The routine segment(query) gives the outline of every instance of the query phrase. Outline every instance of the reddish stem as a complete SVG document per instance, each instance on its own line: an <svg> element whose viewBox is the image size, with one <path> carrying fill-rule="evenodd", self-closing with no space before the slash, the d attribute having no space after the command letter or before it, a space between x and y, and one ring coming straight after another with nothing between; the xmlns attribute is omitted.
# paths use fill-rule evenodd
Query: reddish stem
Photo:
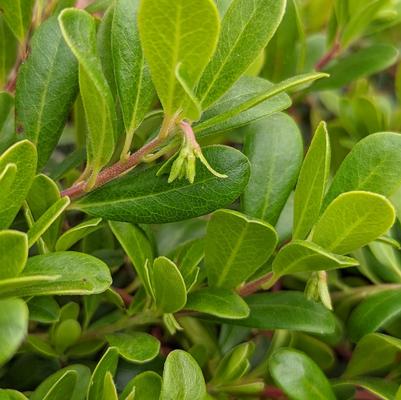
<svg viewBox="0 0 401 400"><path fill-rule="evenodd" d="M133 299L134 298L123 289L121 288L114 288L114 291L118 293L124 302L125 305L128 306L132 303Z"/></svg>
<svg viewBox="0 0 401 400"><path fill-rule="evenodd" d="M271 279L273 275L271 271L269 273L256 280L250 282L246 284L238 290L238 294L242 297L246 297L255 293L261 288L263 284L267 282Z"/></svg>
<svg viewBox="0 0 401 400"><path fill-rule="evenodd" d="M339 42L340 41L336 41L331 49L319 60L315 66L315 68L317 71L321 70L338 55L341 49L341 46Z"/></svg>
<svg viewBox="0 0 401 400"><path fill-rule="evenodd" d="M262 395L263 398L283 399L287 399L286 398L282 390L276 387L272 386L267 386L263 392Z"/></svg>

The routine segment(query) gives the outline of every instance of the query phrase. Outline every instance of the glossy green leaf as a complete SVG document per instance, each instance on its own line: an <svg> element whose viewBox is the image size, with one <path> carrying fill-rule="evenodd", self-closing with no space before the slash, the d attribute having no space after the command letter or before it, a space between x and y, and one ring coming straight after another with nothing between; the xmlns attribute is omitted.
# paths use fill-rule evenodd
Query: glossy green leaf
<svg viewBox="0 0 401 400"><path fill-rule="evenodd" d="M0 279L12 278L18 276L24 269L28 256L28 242L27 235L21 232L8 230L0 231Z"/></svg>
<svg viewBox="0 0 401 400"><path fill-rule="evenodd" d="M55 248L56 251L64 251L70 248L76 243L91 233L96 231L101 228L101 224L102 220L101 218L94 218L83 222L70 229L63 234L57 241Z"/></svg>
<svg viewBox="0 0 401 400"><path fill-rule="evenodd" d="M139 33L137 29L137 13L139 4L139 0L116 0L112 28L112 37L111 35L114 69L120 102L122 108L127 139L129 143L132 139L132 135L144 118L154 99L155 93L148 66L145 61L139 37Z"/></svg>
<svg viewBox="0 0 401 400"><path fill-rule="evenodd" d="M74 390L69 399L72 400L84 400L86 397L86 392L89 384L90 376L90 372L89 368L83 365L74 364L62 369L51 375L38 386L31 396L29 400L43 400L45 396L58 381L63 376L68 372L73 371L76 375L77 379Z"/></svg>
<svg viewBox="0 0 401 400"><path fill-rule="evenodd" d="M42 400L61 400L65 399L65 396L71 397L74 391L75 386L77 381L77 375L76 371L70 370L64 373L51 388Z"/></svg>
<svg viewBox="0 0 401 400"><path fill-rule="evenodd" d="M274 229L268 224L262 221L251 219L240 213L229 210L217 210L212 216L208 224L205 242L205 263L209 285L213 287L220 287L228 289L233 289L253 275L269 258L272 254L278 242L278 238Z"/></svg>
<svg viewBox="0 0 401 400"><path fill-rule="evenodd" d="M183 118L194 120L199 118L198 112L193 106L185 89L177 78L177 67L184 74L186 86L193 92L199 80L216 47L220 25L218 12L213 0L200 0L196 2L189 2L185 0L177 0L173 2L166 0L142 0L140 7L138 20L140 34L145 56L148 62L154 83L165 112L170 118L179 110Z"/></svg>
<svg viewBox="0 0 401 400"><path fill-rule="evenodd" d="M152 264L154 258L152 246L145 234L138 226L132 224L121 222L109 221L109 226L124 250L132 262L136 272L141 280L149 295L151 290L148 284L147 272L146 267L146 263Z"/></svg>
<svg viewBox="0 0 401 400"><path fill-rule="evenodd" d="M394 64L398 57L398 50L393 46L385 44L374 44L349 55L345 56L323 70L330 75L330 78L321 81L314 84L311 88L312 91L335 89L340 88L357 79L374 74L387 68Z"/></svg>
<svg viewBox="0 0 401 400"><path fill-rule="evenodd" d="M96 175L104 165L108 163L114 151L114 129L115 113L113 97L109 86L105 78L97 51L96 46L96 30L95 21L93 17L84 11L73 9L66 9L59 15L59 21L64 38L73 53L79 62L79 79L81 95L85 111L88 128L87 147L88 162L92 170L92 178Z"/></svg>
<svg viewBox="0 0 401 400"><path fill-rule="evenodd" d="M13 67L15 62L15 58L17 54L17 40L8 26L3 15L0 14L0 73L0 84L2 88L4 86L8 78L10 72ZM2 125L0 121L0 129Z"/></svg>
<svg viewBox="0 0 401 400"><path fill-rule="evenodd" d="M352 356L347 366L344 376L348 378L357 376L361 376L381 370L382 368L391 366L397 360L397 356L401 350L401 339L378 333L371 333L364 336L357 344L352 354Z"/></svg>
<svg viewBox="0 0 401 400"><path fill-rule="evenodd" d="M47 296L41 297L34 297L29 300L27 304L29 309L29 319L33 321L39 322L45 324L49 324L54 323L58 321L60 317L60 307L57 302L53 297Z"/></svg>
<svg viewBox="0 0 401 400"><path fill-rule="evenodd" d="M14 0L10 2L9 0L0 0L0 8L3 12L4 18L9 27L17 39L22 43L26 35L31 24L32 13L35 2L35 0Z"/></svg>
<svg viewBox="0 0 401 400"><path fill-rule="evenodd" d="M116 387L113 378L112 374L109 372L107 372L105 378L104 382L103 397L104 400L118 400L118 396Z"/></svg>
<svg viewBox="0 0 401 400"><path fill-rule="evenodd" d="M106 336L110 346L117 348L120 356L127 360L127 361L140 364L148 362L155 358L159 354L160 348L160 342L154 337L146 333L138 332L134 332L130 333L123 333L110 335Z"/></svg>
<svg viewBox="0 0 401 400"><path fill-rule="evenodd" d="M161 390L162 380L160 376L156 373L152 371L146 371L137 375L128 383L121 396L121 400L130 400L129 395L134 388L135 392L135 397L142 400L150 400L159 399Z"/></svg>
<svg viewBox="0 0 401 400"><path fill-rule="evenodd" d="M28 332L28 309L24 301L20 299L10 299L0 300L0 305L2 312L0 315L0 365L5 364L16 352L25 338Z"/></svg>
<svg viewBox="0 0 401 400"><path fill-rule="evenodd" d="M24 199L26 198L35 175L37 158L36 150L33 144L26 140L15 143L0 157L0 175L9 163L15 164L17 169L15 177L9 190L7 193L0 193L0 229L5 229L9 227L17 214Z"/></svg>
<svg viewBox="0 0 401 400"><path fill-rule="evenodd" d="M378 194L368 192L356 191L341 194L331 203L320 218L315 227L313 235L313 241L319 245L332 252L340 254L346 254L363 246L376 239L386 232L393 224L395 220L395 212L390 202L384 197Z"/></svg>
<svg viewBox="0 0 401 400"><path fill-rule="evenodd" d="M48 209L58 202L61 196L57 184L51 179L45 175L39 174L34 179L27 197L26 200L30 211L34 220L37 221L46 213ZM47 248L51 251L53 250L61 229L62 217L60 217L43 233L42 238L45 243Z"/></svg>
<svg viewBox="0 0 401 400"><path fill-rule="evenodd" d="M6 92L0 92L0 133L6 121L9 116L14 105L14 99L12 95L10 93ZM1 74L0 76L0 84L1 82ZM1 26L0 24L0 28L1 30Z"/></svg>
<svg viewBox="0 0 401 400"><path fill-rule="evenodd" d="M325 207L341 193L356 190L360 190L369 191L381 194L388 197L395 193L401 184L401 170L398 168L401 162L401 135L397 133L385 132L370 135L356 144L341 165L335 176L325 199Z"/></svg>
<svg viewBox="0 0 401 400"><path fill-rule="evenodd" d="M30 55L27 60L19 69L16 92L16 103L17 127L27 138L37 146L38 156L38 170L46 164L58 142L78 91L78 65L74 57L64 40L56 17L52 17L41 25L32 38Z"/></svg>
<svg viewBox="0 0 401 400"><path fill-rule="evenodd" d="M245 301L237 294L233 291L220 288L204 288L189 294L185 308L191 310L223 318L232 319L239 319L246 318L249 314L249 308Z"/></svg>
<svg viewBox="0 0 401 400"><path fill-rule="evenodd" d="M93 372L88 389L87 400L96 400L103 399L104 387L104 381L107 373L110 372L113 377L117 369L118 359L118 351L115 347L110 347L104 354Z"/></svg>
<svg viewBox="0 0 401 400"><path fill-rule="evenodd" d="M26 397L21 393L15 390L9 389L0 389L0 398L3 400L28 400L28 398Z"/></svg>
<svg viewBox="0 0 401 400"><path fill-rule="evenodd" d="M330 143L326 125L323 121L318 127L302 166L295 191L294 204L294 222L293 239L305 239L318 219L324 196L327 182L330 170Z"/></svg>
<svg viewBox="0 0 401 400"><path fill-rule="evenodd" d="M385 291L374 294L361 302L353 311L348 322L348 332L351 339L355 342L359 341L364 335L377 331L387 323L394 320L396 318L401 314L401 290L394 290L392 291Z"/></svg>
<svg viewBox="0 0 401 400"><path fill-rule="evenodd" d="M336 385L343 386L354 386L362 388L366 390L373 395L378 399L385 400L393 400L396 398L396 394L398 387L396 383L386 379L371 377L358 377L360 378L346 379L342 379L336 382Z"/></svg>
<svg viewBox="0 0 401 400"><path fill-rule="evenodd" d="M256 294L245 299L250 309L250 314L248 318L234 321L236 325L269 330L278 329L282 329L325 334L329 334L334 332L336 323L333 314L322 305L307 299L303 293L290 291L283 292Z"/></svg>
<svg viewBox="0 0 401 400"><path fill-rule="evenodd" d="M251 163L251 176L242 198L242 207L244 212L249 215L266 221L273 225L277 223L280 214L297 180L303 157L303 149L301 133L292 118L284 114L276 114L250 125L244 129L245 137L244 153L248 156Z"/></svg>
<svg viewBox="0 0 401 400"><path fill-rule="evenodd" d="M280 23L285 10L285 0L258 0L250 2L246 0L234 0L225 14L222 22L221 33L216 52L207 67L200 81L197 91L197 95L204 109L206 109L223 95L243 74L257 57L267 44L274 34Z"/></svg>
<svg viewBox="0 0 401 400"><path fill-rule="evenodd" d="M204 378L201 370L199 366L192 356L184 351L180 350L173 350L167 357L164 368L162 388L160 400L204 400L206 393L206 388Z"/></svg>
<svg viewBox="0 0 401 400"><path fill-rule="evenodd" d="M86 254L73 252L60 252L30 257L24 270L19 277L0 281L0 296L11 296L17 292L20 296L45 295L55 294L60 295L78 295L99 293L105 291L111 284L111 277L108 267L100 260L92 256Z"/></svg>
<svg viewBox="0 0 401 400"><path fill-rule="evenodd" d="M173 313L178 311L184 307L187 301L186 286L184 281L178 269L174 263L165 257L159 257L154 262L152 270L152 277L153 287L156 304L164 313Z"/></svg>
<svg viewBox="0 0 401 400"><path fill-rule="evenodd" d="M317 245L311 242L296 240L291 242L280 250L273 262L273 271L276 277L301 272L305 272L336 269L349 267L358 265L358 261L349 257L342 256L331 253Z"/></svg>
<svg viewBox="0 0 401 400"><path fill-rule="evenodd" d="M269 360L269 370L274 380L277 384L291 399L298 400L308 400L312 399L331 400L335 400L336 398L332 390L329 382L317 364L303 353L289 348L281 348L273 353Z"/></svg>
<svg viewBox="0 0 401 400"><path fill-rule="evenodd" d="M197 166L197 174L193 185L181 179L169 184L166 176L156 177L159 166L149 168L144 171L134 171L90 193L75 203L73 207L86 212L91 215L107 219L138 223L161 223L177 221L203 215L222 207L226 206L238 198L247 183L249 175L249 163L245 156L237 150L222 146L212 146L202 150L205 156L215 170L229 175L225 180L214 176L198 161Z"/></svg>
<svg viewBox="0 0 401 400"><path fill-rule="evenodd" d="M47 230L59 217L68 206L70 203L69 197L63 197L55 203L39 218L29 230L27 234L28 236L28 246L31 247Z"/></svg>

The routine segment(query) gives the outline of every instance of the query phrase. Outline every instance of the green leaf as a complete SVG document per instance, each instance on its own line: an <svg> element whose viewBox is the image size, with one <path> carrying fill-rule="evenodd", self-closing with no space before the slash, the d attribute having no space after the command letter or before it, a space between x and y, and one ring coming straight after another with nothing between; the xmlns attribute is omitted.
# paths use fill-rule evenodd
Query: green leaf
<svg viewBox="0 0 401 400"><path fill-rule="evenodd" d="M203 400L206 395L206 388L204 379L200 367L191 355L181 350L173 350L167 357L164 368L163 377L162 390L160 400Z"/></svg>
<svg viewBox="0 0 401 400"><path fill-rule="evenodd" d="M294 204L294 220L293 239L305 239L318 219L324 196L327 182L330 170L330 144L326 125L323 121L318 127L302 166L295 191Z"/></svg>
<svg viewBox="0 0 401 400"><path fill-rule="evenodd" d="M5 21L4 15L0 14L0 61L1 59L0 68L0 86L2 87L6 84L9 74L12 69L14 65L17 54L17 45L18 43L15 37ZM0 121L0 130L3 124Z"/></svg>
<svg viewBox="0 0 401 400"><path fill-rule="evenodd" d="M274 274L277 278L283 275L302 272L306 272L344 268L358 265L358 261L351 258L330 253L323 248L311 242L296 240L291 242L280 250L273 262L273 270Z"/></svg>
<svg viewBox="0 0 401 400"><path fill-rule="evenodd" d="M26 137L37 146L38 156L38 170L46 164L58 142L78 91L78 66L76 60L64 40L56 17L53 17L41 24L32 39L30 54L26 62L24 62L19 70L16 91L16 104L17 126L19 131L23 132Z"/></svg>
<svg viewBox="0 0 401 400"><path fill-rule="evenodd" d="M26 35L31 24L32 15L33 7L35 3L35 0L14 0L10 2L9 0L0 0L0 8L2 11L5 20L11 30L21 44L24 40Z"/></svg>
<svg viewBox="0 0 401 400"><path fill-rule="evenodd" d="M143 120L146 114L154 101L155 93L149 70L144 58L137 27L137 13L139 4L139 0L119 0L115 2L115 6L111 37L114 68L120 103L122 108L125 127L127 138L127 142L131 143L134 132Z"/></svg>
<svg viewBox="0 0 401 400"><path fill-rule="evenodd" d="M393 224L395 220L395 212L393 207L387 199L379 194L359 191L354 191L341 194L331 203L320 218L315 227L312 240L319 245L332 252L340 254L346 254L363 246L376 239L386 232Z"/></svg>
<svg viewBox="0 0 401 400"><path fill-rule="evenodd" d="M135 397L142 400L152 400L159 399L161 390L162 380L160 376L156 373L152 371L146 371L137 375L128 383L123 392L121 396L121 400L133 400L129 396L133 389L135 390Z"/></svg>
<svg viewBox="0 0 401 400"><path fill-rule="evenodd" d="M76 371L70 370L65 372L51 388L42 400L64 400L66 395L69 399L74 391L78 376Z"/></svg>
<svg viewBox="0 0 401 400"><path fill-rule="evenodd" d="M79 62L79 79L81 95L85 111L88 128L87 149L88 162L92 172L92 179L96 176L100 169L108 163L114 151L114 129L115 113L114 102L112 94L103 72L99 56L96 47L96 30L95 21L93 17L85 11L74 9L66 9L59 15L59 21L64 38L73 53Z"/></svg>
<svg viewBox="0 0 401 400"><path fill-rule="evenodd" d="M2 311L0 315L0 365L5 364L16 352L25 338L28 332L28 309L24 301L19 299L5 299L0 301L0 306Z"/></svg>
<svg viewBox="0 0 401 400"><path fill-rule="evenodd" d="M249 308L243 299L233 291L220 288L204 288L189 294L185 308L191 310L223 318L232 319L239 319L246 318L249 314Z"/></svg>
<svg viewBox="0 0 401 400"><path fill-rule="evenodd" d="M118 351L115 347L110 347L106 351L97 365L92 375L88 389L87 400L96 400L103 399L104 387L104 381L107 373L110 372L113 377L117 369L118 359Z"/></svg>
<svg viewBox="0 0 401 400"><path fill-rule="evenodd" d="M203 153L215 170L229 175L225 180L214 176L198 160L196 178L193 185L181 179L169 184L165 176L156 177L159 166L155 166L142 171L134 171L90 193L71 206L84 211L93 216L101 217L106 219L137 223L164 223L182 220L204 215L233 202L242 192L248 180L249 174L249 163L245 156L235 149L222 146L212 146L203 149Z"/></svg>
<svg viewBox="0 0 401 400"><path fill-rule="evenodd" d="M34 220L37 221L46 213L48 209L58 202L61 196L57 184L51 179L45 175L39 174L34 179L27 197L26 200ZM51 251L53 250L61 229L62 218L60 217L49 227L42 237L48 249Z"/></svg>
<svg viewBox="0 0 401 400"><path fill-rule="evenodd" d="M85 237L101 228L103 226L101 225L102 219L100 218L94 218L89 220L88 220L81 223L72 228L67 231L58 239L55 247L56 251L64 251L70 248L76 243Z"/></svg>
<svg viewBox="0 0 401 400"><path fill-rule="evenodd" d="M17 214L23 202L27 195L35 175L37 158L36 150L33 144L26 140L23 140L10 147L0 158L0 176L9 164L15 164L17 170L11 186L7 193L0 193L0 229L5 229L9 227ZM8 173L12 175L12 171Z"/></svg>
<svg viewBox="0 0 401 400"><path fill-rule="evenodd" d="M148 273L146 267L146 263L152 264L154 259L153 250L152 246L145 234L138 226L122 222L109 221L109 226L124 250L130 259L142 283L145 287L149 295L151 294L151 290L148 284Z"/></svg>
<svg viewBox="0 0 401 400"><path fill-rule="evenodd" d="M269 330L280 329L292 330L322 334L329 334L335 331L336 322L332 313L322 305L306 298L304 293L290 291L258 294L250 296L245 299L250 309L250 314L248 318L234 321L235 325ZM224 321L230 323L229 319Z"/></svg>
<svg viewBox="0 0 401 400"><path fill-rule="evenodd" d="M341 58L324 70L330 77L314 84L309 90L316 91L334 89L340 88L357 79L374 74L387 68L394 64L398 57L398 50L393 46L385 44L373 44L354 53Z"/></svg>
<svg viewBox="0 0 401 400"><path fill-rule="evenodd" d="M278 113L248 126L245 130L245 139L244 152L248 157L251 163L251 176L242 198L242 207L244 212L249 215L266 221L273 225L277 223L280 214L297 180L303 157L302 137L298 127L291 117Z"/></svg>
<svg viewBox="0 0 401 400"><path fill-rule="evenodd" d="M186 286L184 281L177 267L173 262L165 257L158 257L154 262L152 272L152 278L154 294L157 307L165 313L173 313L178 311L184 307L187 301Z"/></svg>
<svg viewBox="0 0 401 400"><path fill-rule="evenodd" d="M185 0L177 0L173 2L166 0L142 0L140 7L138 19L140 35L145 56L148 62L154 83L165 112L171 118L177 111L181 111L181 117L196 121L198 112L194 109L186 91L179 83L176 77L176 71L179 64L189 90L193 91L199 80L216 47L220 26L218 12L213 0L199 0L195 2L189 2Z"/></svg>
<svg viewBox="0 0 401 400"><path fill-rule="evenodd" d="M275 351L269 359L269 370L274 380L277 384L291 399L298 400L308 400L312 399L331 400L335 400L336 398L326 377L316 363L303 353L289 348L282 348Z"/></svg>
<svg viewBox="0 0 401 400"><path fill-rule="evenodd" d="M30 247L39 240L39 239L48 229L59 217L68 206L70 203L69 197L63 197L55 203L39 218L29 230L27 234L28 236L28 246Z"/></svg>
<svg viewBox="0 0 401 400"><path fill-rule="evenodd" d="M27 235L21 232L8 230L0 231L0 279L12 278L18 276L24 269L28 256L28 242Z"/></svg>
<svg viewBox="0 0 401 400"><path fill-rule="evenodd" d="M234 0L225 14L222 23L220 39L215 53L202 76L197 91L197 95L201 102L203 109L206 109L223 95L244 73L265 47L274 34L280 23L285 11L285 0L257 0L250 2L246 0Z"/></svg>
<svg viewBox="0 0 401 400"><path fill-rule="evenodd" d="M348 321L348 333L352 341L357 342L365 335L376 331L382 327L387 323L391 322L401 314L401 290L394 290L392 291L384 291L370 296L359 304L353 311Z"/></svg>
<svg viewBox="0 0 401 400"><path fill-rule="evenodd" d="M43 255L35 256L28 259L25 269L19 277L5 280L0 280L0 296L10 296L16 293L21 296L46 295L56 294L59 295L79 295L100 293L106 290L111 284L111 277L108 267L100 260L92 256L86 254L74 252L59 252Z"/></svg>
<svg viewBox="0 0 401 400"><path fill-rule="evenodd" d="M384 400L395 400L398 386L395 382L389 381L391 380L372 377L359 377L361 378L347 379L343 379L336 381L335 386L350 386L350 385L362 388L373 394L376 398Z"/></svg>
<svg viewBox="0 0 401 400"><path fill-rule="evenodd" d="M118 396L116 387L114 383L113 376L110 372L107 372L105 376L104 383L103 395L102 399L105 400L118 400Z"/></svg>
<svg viewBox="0 0 401 400"><path fill-rule="evenodd" d="M45 324L49 324L54 323L58 321L60 317L60 307L55 299L52 297L42 296L44 297L34 297L29 300L27 304L29 308L29 320L39 322Z"/></svg>
<svg viewBox="0 0 401 400"><path fill-rule="evenodd" d="M397 133L384 132L370 135L357 143L349 154L342 163L335 176L325 199L325 208L336 197L341 193L354 190L358 190L369 191L381 194L388 197L394 194L401 184L401 172L399 166L401 163L401 135Z"/></svg>
<svg viewBox="0 0 401 400"><path fill-rule="evenodd" d="M17 391L9 389L0 389L0 398L4 400L28 400L28 398L26 397L21 393Z"/></svg>
<svg viewBox="0 0 401 400"><path fill-rule="evenodd" d="M154 337L146 333L140 332L133 332L128 334L124 333L110 335L106 336L110 346L117 348L120 356L130 362L141 364L146 363L154 359L159 354L160 348L160 342Z"/></svg>
<svg viewBox="0 0 401 400"><path fill-rule="evenodd" d="M89 368L83 365L74 364L62 369L51 375L41 383L33 393L30 398L30 400L43 400L45 396L62 376L64 376L67 372L71 371L75 373L77 377L77 379L74 390L69 399L72 400L84 400L86 397L86 392L89 384L90 376L90 372Z"/></svg>
<svg viewBox="0 0 401 400"><path fill-rule="evenodd" d="M10 93L6 92L0 92L0 132L1 132L6 121L9 116L14 105L14 99L12 95ZM1 26L0 24L0 28L1 30ZM0 78L1 80L1 76L0 74Z"/></svg>
<svg viewBox="0 0 401 400"><path fill-rule="evenodd" d="M214 105L203 114L201 120L194 126L194 130L198 138L207 137L214 134L219 134L225 131L240 127L266 116L283 110L287 108L291 105L291 99L284 93L279 93L246 110L242 110L243 105L249 101L264 95L272 90L274 85L268 81L261 78L244 76L238 80L230 90Z"/></svg>
<svg viewBox="0 0 401 400"><path fill-rule="evenodd" d="M208 224L205 242L205 263L209 285L213 287L220 287L228 289L232 289L244 282L258 270L269 258L272 254L278 242L278 237L273 227L262 221L251 219L240 213L229 210L217 210L212 216Z"/></svg>
<svg viewBox="0 0 401 400"><path fill-rule="evenodd" d="M344 374L347 378L364 375L375 372L380 372L383 368L391 366L397 360L397 356L401 350L401 339L378 333L371 333L364 336L357 344L353 352Z"/></svg>

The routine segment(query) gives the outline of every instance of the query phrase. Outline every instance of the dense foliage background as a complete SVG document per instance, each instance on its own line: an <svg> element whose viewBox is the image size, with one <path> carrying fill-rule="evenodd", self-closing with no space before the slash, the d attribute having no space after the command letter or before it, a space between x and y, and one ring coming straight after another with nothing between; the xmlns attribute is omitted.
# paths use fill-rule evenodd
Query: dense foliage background
<svg viewBox="0 0 401 400"><path fill-rule="evenodd" d="M88 400L369 399L401 400L401 134L401 67L398 50L401 42L401 0L0 0L0 193L0 387L0 400Z"/></svg>

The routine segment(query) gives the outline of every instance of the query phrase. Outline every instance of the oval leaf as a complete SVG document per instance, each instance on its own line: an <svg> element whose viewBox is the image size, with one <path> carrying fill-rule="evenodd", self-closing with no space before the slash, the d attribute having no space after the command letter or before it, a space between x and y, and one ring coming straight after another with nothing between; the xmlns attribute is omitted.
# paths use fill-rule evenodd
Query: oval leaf
<svg viewBox="0 0 401 400"><path fill-rule="evenodd" d="M161 390L162 380L160 376L156 373L152 371L147 371L137 375L128 383L123 392L121 396L121 400L133 400L129 396L134 389L135 396L139 399L144 400L152 400L159 399Z"/></svg>
<svg viewBox="0 0 401 400"><path fill-rule="evenodd" d="M28 244L27 235L21 232L15 231L8 231L0 231L0 279L12 278L18 276L24 269L28 256Z"/></svg>

